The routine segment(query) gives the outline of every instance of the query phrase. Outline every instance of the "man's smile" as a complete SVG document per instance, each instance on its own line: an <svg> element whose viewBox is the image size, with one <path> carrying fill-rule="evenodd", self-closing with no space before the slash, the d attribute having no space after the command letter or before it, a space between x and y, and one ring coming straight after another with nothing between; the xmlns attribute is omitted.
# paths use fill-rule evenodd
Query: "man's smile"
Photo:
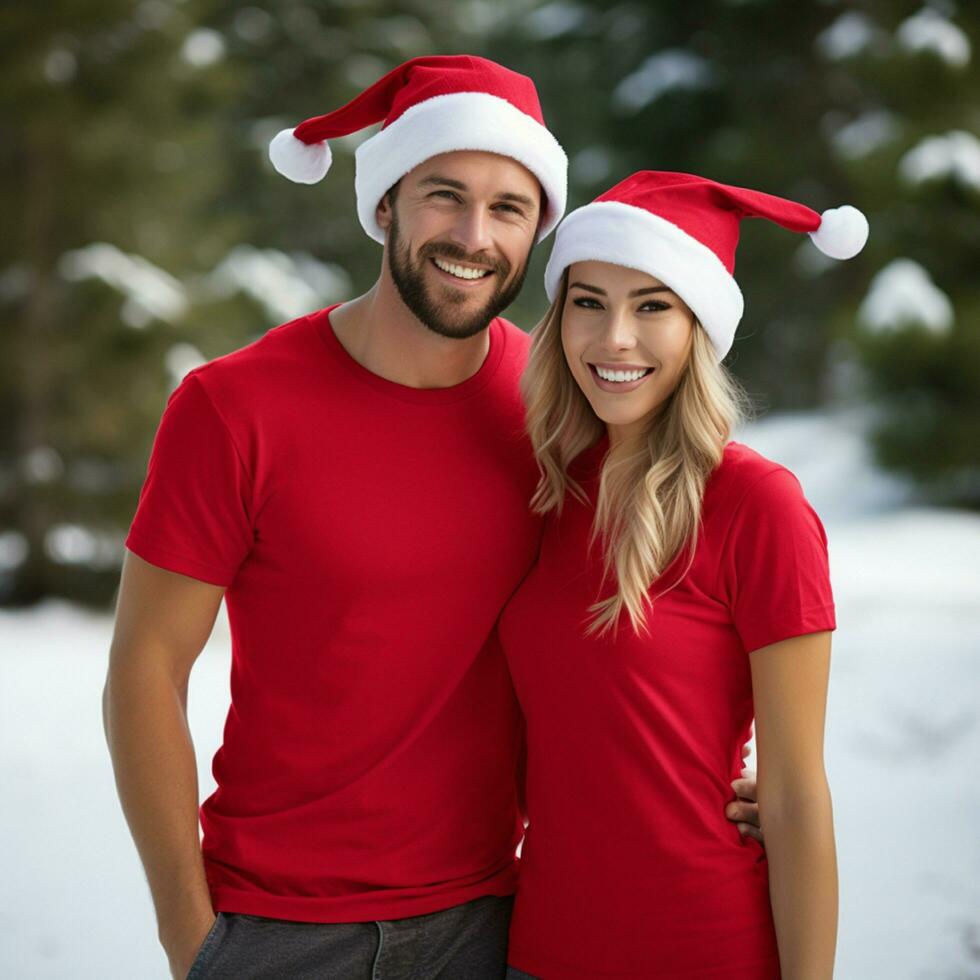
<svg viewBox="0 0 980 980"><path fill-rule="evenodd" d="M483 280L490 278L493 270L465 264L435 256L430 260L439 272L453 281L455 285L462 286L476 285Z"/></svg>

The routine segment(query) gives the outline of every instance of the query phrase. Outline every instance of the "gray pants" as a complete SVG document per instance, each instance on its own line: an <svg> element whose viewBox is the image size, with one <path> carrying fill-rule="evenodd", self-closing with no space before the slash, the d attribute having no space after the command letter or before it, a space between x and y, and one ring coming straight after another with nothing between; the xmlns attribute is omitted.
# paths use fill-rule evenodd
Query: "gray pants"
<svg viewBox="0 0 980 980"><path fill-rule="evenodd" d="M310 923L220 911L185 980L504 980L509 925L514 897L485 896L438 912L399 919L351 923Z"/></svg>

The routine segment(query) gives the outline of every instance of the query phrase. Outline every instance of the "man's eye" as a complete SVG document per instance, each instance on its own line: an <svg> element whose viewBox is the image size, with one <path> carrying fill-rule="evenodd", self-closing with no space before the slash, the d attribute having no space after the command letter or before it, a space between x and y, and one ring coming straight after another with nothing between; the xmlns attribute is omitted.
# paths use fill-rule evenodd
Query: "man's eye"
<svg viewBox="0 0 980 980"><path fill-rule="evenodd" d="M454 192L447 190L438 190L433 192L431 196L444 196L447 198L454 200L459 200L458 196Z"/></svg>
<svg viewBox="0 0 980 980"><path fill-rule="evenodd" d="M504 209L516 215L523 216L523 211L517 207L513 205L509 204L500 204L496 206L499 209Z"/></svg>

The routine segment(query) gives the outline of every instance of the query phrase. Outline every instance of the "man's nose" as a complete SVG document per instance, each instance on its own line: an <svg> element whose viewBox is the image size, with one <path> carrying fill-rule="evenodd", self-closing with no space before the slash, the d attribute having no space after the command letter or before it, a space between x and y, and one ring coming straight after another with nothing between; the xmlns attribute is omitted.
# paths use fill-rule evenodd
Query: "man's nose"
<svg viewBox="0 0 980 980"><path fill-rule="evenodd" d="M493 242L490 232L490 217L482 207L467 207L460 215L452 230L451 239L471 254L491 249Z"/></svg>

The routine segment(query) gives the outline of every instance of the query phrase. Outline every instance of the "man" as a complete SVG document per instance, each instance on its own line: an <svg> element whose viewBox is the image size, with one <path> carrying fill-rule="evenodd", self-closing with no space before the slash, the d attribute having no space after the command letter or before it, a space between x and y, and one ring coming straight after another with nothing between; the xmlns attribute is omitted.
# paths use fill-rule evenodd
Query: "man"
<svg viewBox="0 0 980 980"><path fill-rule="evenodd" d="M306 183L323 177L331 159L324 140L384 120L384 127L357 149L358 219L384 249L380 278L363 297L274 328L256 342L190 372L168 400L129 535L104 698L105 723L121 801L150 883L161 938L174 978L502 977L523 822L519 800L523 724L493 627L496 616L535 558L540 527L527 505L538 477L524 432L518 381L528 349L528 337L498 315L521 289L531 247L556 225L565 207L566 155L545 127L531 80L481 58L450 56L412 59L341 109L278 135L270 151L277 169ZM225 597L233 637L232 704L213 768L218 788L199 808L205 839L198 841L196 768L185 715L190 672ZM758 820L749 801L731 819Z"/></svg>

